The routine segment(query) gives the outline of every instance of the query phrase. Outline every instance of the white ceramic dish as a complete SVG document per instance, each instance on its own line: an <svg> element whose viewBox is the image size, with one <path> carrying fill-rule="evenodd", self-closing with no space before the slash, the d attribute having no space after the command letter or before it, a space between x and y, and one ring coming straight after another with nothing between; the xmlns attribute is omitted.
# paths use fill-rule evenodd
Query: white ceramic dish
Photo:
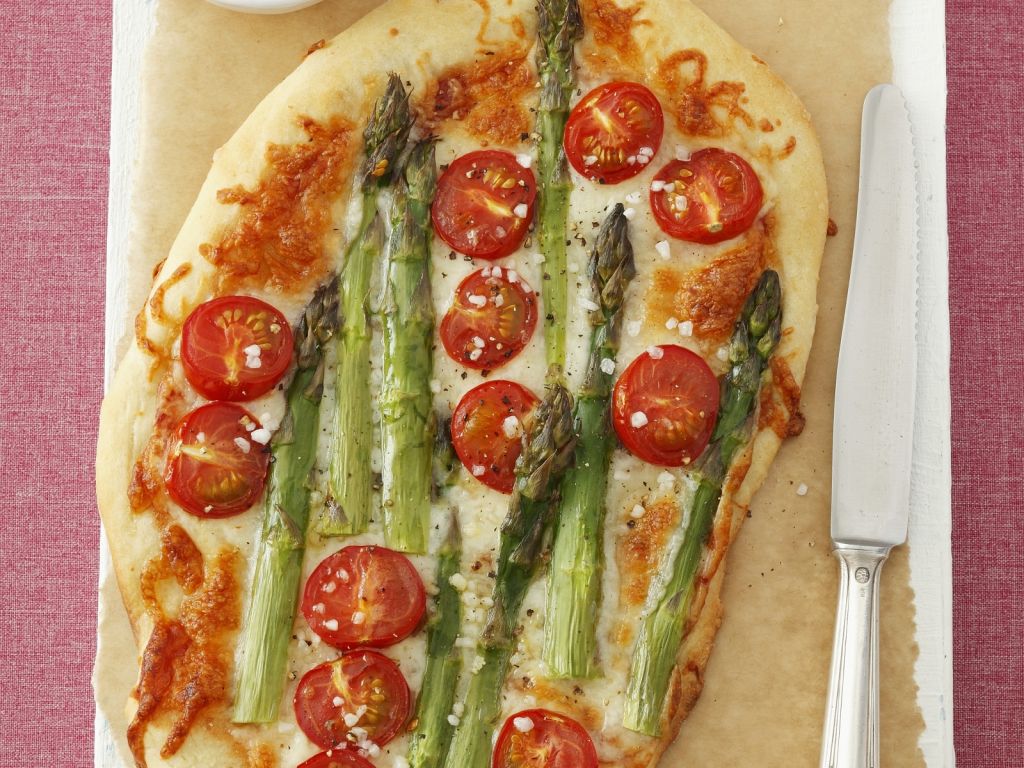
<svg viewBox="0 0 1024 768"><path fill-rule="evenodd" d="M211 4L228 9L241 12L263 14L278 14L303 9L321 2L321 0L208 0Z"/></svg>

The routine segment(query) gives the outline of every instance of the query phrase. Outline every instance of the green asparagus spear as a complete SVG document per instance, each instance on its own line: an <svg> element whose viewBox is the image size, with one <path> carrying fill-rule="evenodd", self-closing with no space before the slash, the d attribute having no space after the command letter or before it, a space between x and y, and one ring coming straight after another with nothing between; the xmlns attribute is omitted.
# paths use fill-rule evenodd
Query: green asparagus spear
<svg viewBox="0 0 1024 768"><path fill-rule="evenodd" d="M262 529L245 622L245 630L237 674L234 719L237 723L270 722L276 720L285 680L285 668L301 575L309 508L309 477L315 463L324 370L322 349L337 327L337 285L333 282L318 289L305 311L296 334L297 370L287 392L287 417L271 444L272 457Z"/></svg>
<svg viewBox="0 0 1024 768"><path fill-rule="evenodd" d="M377 103L364 132L364 158L359 172L362 195L362 214L358 229L348 247L340 282L341 327L338 335L336 373L336 402L328 501L317 516L315 528L322 535L353 534L365 531L369 522L372 503L373 478L370 463L373 429L371 417L372 408L369 384L371 332L367 303L372 274L380 256L382 235L380 225L374 226L380 190L392 183L400 154L404 150L412 123L406 91L397 75L391 74L384 93Z"/></svg>
<svg viewBox="0 0 1024 768"><path fill-rule="evenodd" d="M602 548L608 466L611 454L609 403L613 382L614 362L618 348L624 292L635 273L632 247L627 234L628 224L621 203L614 208L601 227L588 266L589 279L599 308L591 314L590 354L585 380L577 397L575 414L576 444L574 465L565 475L549 572L546 620L543 655L552 677L580 678L593 674L603 555Z"/></svg>
<svg viewBox="0 0 1024 768"><path fill-rule="evenodd" d="M409 768L440 768L447 753L454 727L448 719L453 707L461 665L461 652L455 645L461 623L461 597L449 581L459 570L461 554L461 538L457 519L453 515L448 534L438 553L437 585L439 589L427 630L427 662L413 720L415 724L410 739Z"/></svg>
<svg viewBox="0 0 1024 768"><path fill-rule="evenodd" d="M522 602L538 567L544 542L556 509L559 484L572 459L575 441L572 425L572 398L561 384L550 384L546 395L527 425L523 451L516 464L516 478L508 513L501 527L493 600L486 626L477 645L478 662L484 662L471 679L464 709L445 763L446 768L474 768L489 765L492 735L500 709L501 694L515 642L514 635Z"/></svg>
<svg viewBox="0 0 1024 768"><path fill-rule="evenodd" d="M436 184L436 170L433 141L422 141L413 148L396 186L391 216L392 231L386 247L384 284L381 305L384 358L380 397L382 450L382 499L384 534L389 547L408 552L424 552L427 546L432 485L432 458L436 425L430 388L434 319L430 280L430 246L432 234L430 207Z"/></svg>
<svg viewBox="0 0 1024 768"><path fill-rule="evenodd" d="M770 270L764 273L745 305L735 327L729 350L731 367L724 379L719 415L709 444L689 477L695 486L683 542L675 557L662 593L642 624L632 662L626 697L624 724L629 729L653 736L659 735L664 701L676 657L685 632L697 574L722 492L722 486L733 458L749 438L749 419L754 410L763 372L779 339L781 323L781 290L777 273Z"/></svg>
<svg viewBox="0 0 1024 768"><path fill-rule="evenodd" d="M571 185L563 148L563 134L569 111L569 103L575 83L574 70L574 45L582 37L583 29L578 0L540 0L538 6L538 33L537 64L541 85L540 103L537 114L537 131L540 136L538 163L538 233L540 250L545 260L543 288L546 352L549 369L558 377L564 365L568 285L566 243L567 214Z"/></svg>

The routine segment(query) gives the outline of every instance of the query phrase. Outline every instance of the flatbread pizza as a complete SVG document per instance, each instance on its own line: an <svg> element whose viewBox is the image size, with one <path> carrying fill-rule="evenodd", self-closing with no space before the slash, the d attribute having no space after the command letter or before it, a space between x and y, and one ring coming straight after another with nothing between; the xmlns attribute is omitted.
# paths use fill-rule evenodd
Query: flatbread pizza
<svg viewBox="0 0 1024 768"><path fill-rule="evenodd" d="M222 148L135 321L135 335L103 404L97 462L98 497L119 584L139 648L139 677L129 707L128 743L138 766L384 767L654 766L698 698L719 623L726 554L782 440L801 431L800 388L814 330L817 277L829 217L821 152L805 109L781 80L686 0L569 1L391 0L337 37L314 44L299 68L269 95Z"/></svg>

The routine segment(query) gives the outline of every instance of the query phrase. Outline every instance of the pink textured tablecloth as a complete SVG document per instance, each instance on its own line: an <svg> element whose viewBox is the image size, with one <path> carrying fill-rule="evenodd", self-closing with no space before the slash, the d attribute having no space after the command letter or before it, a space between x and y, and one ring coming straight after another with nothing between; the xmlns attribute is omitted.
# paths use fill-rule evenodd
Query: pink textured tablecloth
<svg viewBox="0 0 1024 768"><path fill-rule="evenodd" d="M94 652L98 521L93 492L93 456L98 406L101 399L111 12L108 1L1 0L0 11L0 439L0 768L91 766L93 710L89 676ZM948 6L949 136L953 415L954 520L955 730L959 765L968 768L1018 768L1024 765L1024 476L1024 309L1024 59L1018 3L1013 0L951 0Z"/></svg>

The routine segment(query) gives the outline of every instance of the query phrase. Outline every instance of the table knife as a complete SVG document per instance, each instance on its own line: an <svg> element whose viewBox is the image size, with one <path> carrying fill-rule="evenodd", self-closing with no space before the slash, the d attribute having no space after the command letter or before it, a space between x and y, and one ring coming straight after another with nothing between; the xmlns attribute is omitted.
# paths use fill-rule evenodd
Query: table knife
<svg viewBox="0 0 1024 768"><path fill-rule="evenodd" d="M881 569L892 547L904 543L908 529L916 380L917 232L916 182L911 131L906 103L894 85L878 85L865 98L862 122L859 191L851 273L838 364L834 418L831 534L840 568L840 585L820 768L877 768L879 764L879 667L878 660L879 582Z"/></svg>

